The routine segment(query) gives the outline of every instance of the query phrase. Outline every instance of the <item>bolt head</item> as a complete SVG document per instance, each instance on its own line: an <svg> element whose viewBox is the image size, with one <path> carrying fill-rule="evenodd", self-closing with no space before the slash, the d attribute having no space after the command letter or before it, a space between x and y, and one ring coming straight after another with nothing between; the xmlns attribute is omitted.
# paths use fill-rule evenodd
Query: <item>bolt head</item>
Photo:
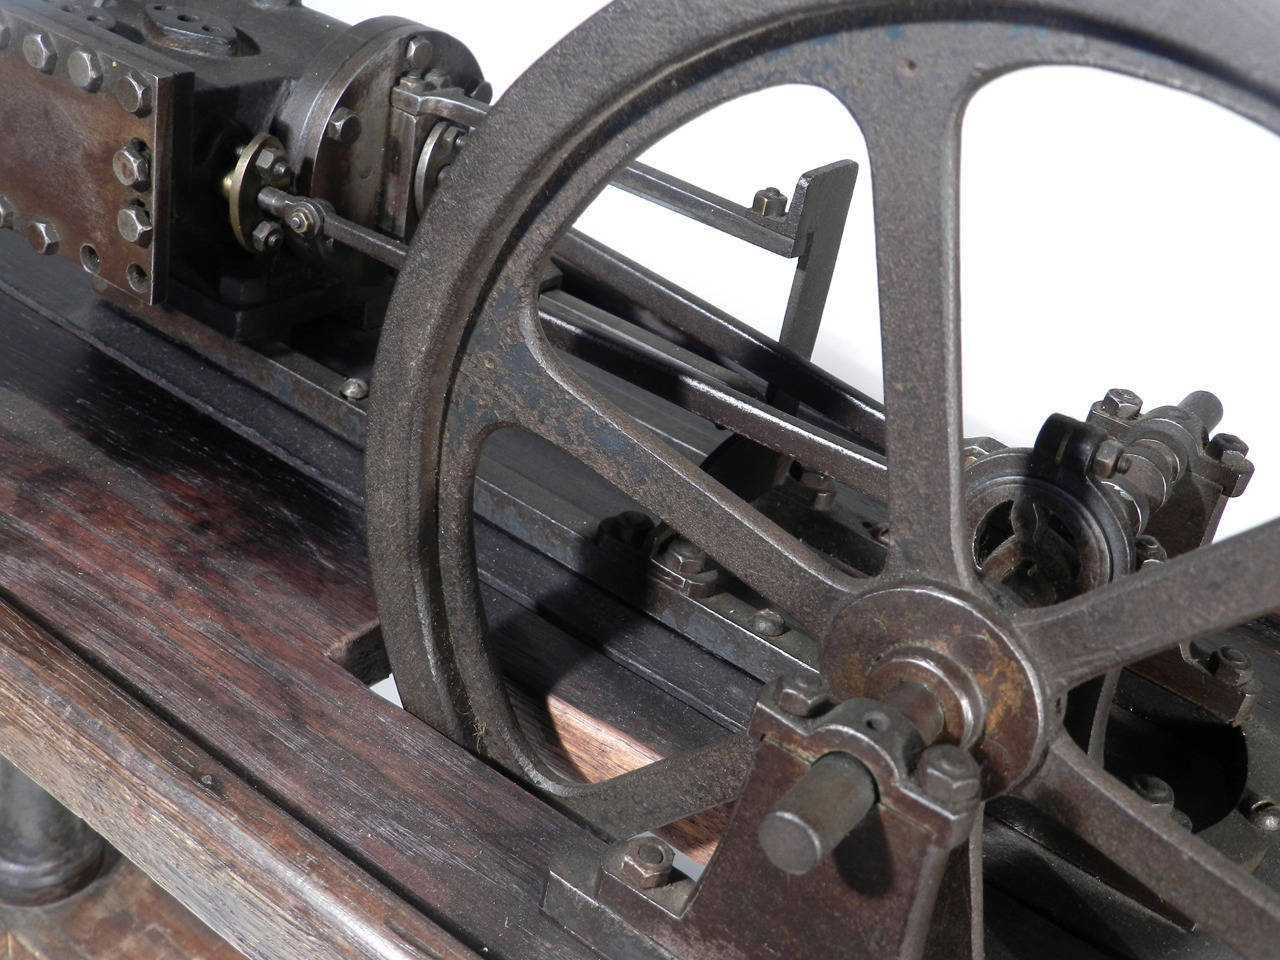
<svg viewBox="0 0 1280 960"><path fill-rule="evenodd" d="M788 198L776 188L771 187L758 191L753 202L753 211L761 216L776 219L780 219L786 216L788 204Z"/></svg>
<svg viewBox="0 0 1280 960"><path fill-rule="evenodd" d="M145 153L133 144L118 151L113 157L112 165L114 174L120 184L140 191L145 190L150 186L150 169L149 160Z"/></svg>
<svg viewBox="0 0 1280 960"><path fill-rule="evenodd" d="M1265 833L1275 833L1280 832L1280 808L1270 801L1261 801L1253 806L1248 815L1249 822L1257 829Z"/></svg>
<svg viewBox="0 0 1280 960"><path fill-rule="evenodd" d="M346 145L354 144L360 137L362 130L362 122L358 114L348 108L337 108L331 117L326 127L325 135L329 140Z"/></svg>
<svg viewBox="0 0 1280 960"><path fill-rule="evenodd" d="M786 630L786 625L780 613L772 608L767 608L756 611L752 623L752 629L759 636L771 638L781 636Z"/></svg>
<svg viewBox="0 0 1280 960"><path fill-rule="evenodd" d="M118 80L115 86L115 94L118 104L127 112L139 117L147 115L152 107L152 92L150 86L135 74L127 73Z"/></svg>
<svg viewBox="0 0 1280 960"><path fill-rule="evenodd" d="M1103 412L1116 419L1128 420L1137 417L1141 411L1143 401L1137 394L1132 391L1122 388L1111 388L1101 402L1100 405Z"/></svg>
<svg viewBox="0 0 1280 960"><path fill-rule="evenodd" d="M1243 651L1233 646L1223 646L1214 653L1211 663L1213 675L1220 680L1232 686L1241 687L1251 682L1254 676L1254 666L1251 658Z"/></svg>
<svg viewBox="0 0 1280 960"><path fill-rule="evenodd" d="M1227 453L1237 453L1242 457L1247 456L1250 448L1239 436L1223 433L1218 433L1210 441L1207 448L1209 455L1221 461Z"/></svg>
<svg viewBox="0 0 1280 960"><path fill-rule="evenodd" d="M1135 550L1137 562L1140 569L1167 562L1168 558L1168 553L1155 537L1144 534L1135 538Z"/></svg>
<svg viewBox="0 0 1280 960"><path fill-rule="evenodd" d="M0 196L0 229L13 229L16 211L12 203L5 196Z"/></svg>
<svg viewBox="0 0 1280 960"><path fill-rule="evenodd" d="M809 718L817 715L830 705L832 699L830 689L826 683L817 676L801 675L784 679L777 695L777 703L779 707L794 716Z"/></svg>
<svg viewBox="0 0 1280 960"><path fill-rule="evenodd" d="M117 215L117 228L122 237L130 243L145 247L150 244L153 233L152 223L148 211L133 205L122 208Z"/></svg>
<svg viewBox="0 0 1280 960"><path fill-rule="evenodd" d="M1120 460L1124 456L1125 446L1113 438L1107 438L1098 445L1090 465L1093 474L1102 479L1110 478L1117 473Z"/></svg>
<svg viewBox="0 0 1280 960"><path fill-rule="evenodd" d="M339 394L346 399L352 401L358 401L366 399L369 394L369 387L366 381L358 378L349 378L343 382L339 389Z"/></svg>
<svg viewBox="0 0 1280 960"><path fill-rule="evenodd" d="M81 48L72 52L68 59L67 67L69 76L73 83L79 88L87 92L95 92L100 89L103 78L103 72L97 55L85 49Z"/></svg>
<svg viewBox="0 0 1280 960"><path fill-rule="evenodd" d="M950 805L957 805L976 801L981 793L981 780L978 765L967 751L957 746L944 744L928 748L921 754L916 771L917 780L925 791L932 797Z"/></svg>
<svg viewBox="0 0 1280 960"><path fill-rule="evenodd" d="M1171 786L1165 780L1150 774L1141 773L1131 777L1131 785L1135 793L1144 800L1156 807L1163 810L1172 810L1175 802L1175 795Z"/></svg>
<svg viewBox="0 0 1280 960"><path fill-rule="evenodd" d="M52 40L47 34L36 32L25 35L22 45L22 50L24 58L31 67L39 72L48 74L53 72L57 63L57 53Z"/></svg>
<svg viewBox="0 0 1280 960"><path fill-rule="evenodd" d="M282 240L282 232L278 224L271 221L263 220L254 230L251 237L253 248L259 252L268 252L278 248Z"/></svg>
<svg viewBox="0 0 1280 960"><path fill-rule="evenodd" d="M676 537L667 544L665 557L670 567L679 573L689 575L700 573L706 570L708 565L708 556L700 547L681 537Z"/></svg>
<svg viewBox="0 0 1280 960"><path fill-rule="evenodd" d="M424 72L430 67L434 52L433 44L427 36L417 35L410 38L407 43L405 56L409 69L420 73Z"/></svg>
<svg viewBox="0 0 1280 960"><path fill-rule="evenodd" d="M671 847L662 840L652 837L637 837L628 842L624 851L620 866L620 876L625 882L638 889L653 889L664 885L669 882L674 858L674 853Z"/></svg>
<svg viewBox="0 0 1280 960"><path fill-rule="evenodd" d="M8 47L11 37L10 27L0 20L0 51Z"/></svg>
<svg viewBox="0 0 1280 960"><path fill-rule="evenodd" d="M47 220L37 219L31 222L28 227L28 239L32 247L39 255L53 255L57 253L61 241L56 227Z"/></svg>

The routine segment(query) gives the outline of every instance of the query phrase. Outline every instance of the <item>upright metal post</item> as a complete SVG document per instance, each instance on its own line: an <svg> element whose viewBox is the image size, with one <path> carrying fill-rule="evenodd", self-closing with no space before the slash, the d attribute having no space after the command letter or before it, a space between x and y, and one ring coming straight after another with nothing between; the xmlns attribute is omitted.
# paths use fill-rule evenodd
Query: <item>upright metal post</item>
<svg viewBox="0 0 1280 960"><path fill-rule="evenodd" d="M105 847L104 841L84 823L7 760L0 758L0 901L22 906L33 906L59 900L83 888L96 876L101 866Z"/></svg>

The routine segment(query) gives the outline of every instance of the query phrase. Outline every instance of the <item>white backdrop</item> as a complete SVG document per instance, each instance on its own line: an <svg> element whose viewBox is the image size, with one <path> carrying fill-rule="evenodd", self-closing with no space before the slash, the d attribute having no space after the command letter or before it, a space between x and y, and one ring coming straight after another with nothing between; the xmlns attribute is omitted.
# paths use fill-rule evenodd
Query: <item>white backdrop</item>
<svg viewBox="0 0 1280 960"><path fill-rule="evenodd" d="M1241 118L1184 94L1096 71L1072 68L1040 68L1004 77L978 94L965 116L962 185L962 278L966 431L1026 446L1051 411L1080 417L1111 385L1133 388L1153 406L1177 401L1193 389L1213 389L1226 404L1223 428L1249 441L1258 472L1247 495L1227 509L1222 536L1280 514L1280 434L1276 345L1280 342L1280 141ZM815 360L867 392L881 394L871 202L873 181L858 128L832 96L815 88L791 87L767 91L718 109L651 148L646 161L746 204L760 187L775 185L789 195L803 171L846 156L864 164ZM610 189L585 215L582 227L768 333L777 333L794 265ZM603 4L596 0L471 0L466 4L426 4L409 0L312 0L311 6L348 21L394 12L451 33L470 46L499 94L561 36Z"/></svg>

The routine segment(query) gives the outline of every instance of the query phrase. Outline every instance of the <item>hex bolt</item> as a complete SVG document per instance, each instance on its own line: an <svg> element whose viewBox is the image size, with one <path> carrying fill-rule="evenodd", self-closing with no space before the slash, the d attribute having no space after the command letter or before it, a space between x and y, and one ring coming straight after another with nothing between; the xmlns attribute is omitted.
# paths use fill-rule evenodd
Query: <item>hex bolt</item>
<svg viewBox="0 0 1280 960"><path fill-rule="evenodd" d="M1098 445L1090 464L1090 469L1094 476L1103 479L1108 479L1112 477L1118 472L1123 472L1120 468L1124 459L1125 449L1124 445L1113 438L1107 438Z"/></svg>
<svg viewBox="0 0 1280 960"><path fill-rule="evenodd" d="M773 638L781 636L786 630L786 625L780 613L772 608L765 608L756 612L753 617L752 624L752 631L761 637Z"/></svg>
<svg viewBox="0 0 1280 960"><path fill-rule="evenodd" d="M617 539L633 547L638 548L643 546L655 528L655 523L649 515L640 511L628 510L617 516L609 518L605 526L607 532Z"/></svg>
<svg viewBox="0 0 1280 960"><path fill-rule="evenodd" d="M335 110L326 126L325 135L329 140L345 145L354 144L359 138L362 131L362 121L357 113L347 108L341 107Z"/></svg>
<svg viewBox="0 0 1280 960"><path fill-rule="evenodd" d="M1214 459L1222 460L1227 453L1236 453L1246 457L1250 449L1248 444L1239 437L1231 434L1219 433L1210 440L1207 446L1207 451Z"/></svg>
<svg viewBox="0 0 1280 960"><path fill-rule="evenodd" d="M113 172L118 182L124 186L140 191L145 191L150 185L150 163L145 151L131 144L116 152L112 161Z"/></svg>
<svg viewBox="0 0 1280 960"><path fill-rule="evenodd" d="M1136 794L1159 811L1171 813L1174 809L1175 795L1171 786L1164 780L1151 774L1139 773L1131 777L1131 786Z"/></svg>
<svg viewBox="0 0 1280 960"><path fill-rule="evenodd" d="M139 117L145 116L150 112L152 105L152 92L150 86L133 73L127 73L116 82L114 93L118 104L127 112Z"/></svg>
<svg viewBox="0 0 1280 960"><path fill-rule="evenodd" d="M11 36L10 30L7 24L0 20L0 50L6 49L9 44Z"/></svg>
<svg viewBox="0 0 1280 960"><path fill-rule="evenodd" d="M416 35L408 39L406 46L405 58L409 69L420 74L426 71L430 67L434 52L434 48L430 39L422 35Z"/></svg>
<svg viewBox="0 0 1280 960"><path fill-rule="evenodd" d="M781 870L792 875L803 875L814 869L864 820L878 800L875 780L864 764L848 753L836 752L821 756L762 820L757 831L757 839L768 859Z"/></svg>
<svg viewBox="0 0 1280 960"><path fill-rule="evenodd" d="M1103 412L1116 419L1127 420L1136 418L1140 414L1143 402L1141 398L1133 391L1122 388L1112 388L1107 393L1100 405Z"/></svg>
<svg viewBox="0 0 1280 960"><path fill-rule="evenodd" d="M674 857L674 851L666 842L653 837L637 837L628 842L620 863L620 877L634 888L646 890L666 885L670 880Z"/></svg>
<svg viewBox="0 0 1280 960"><path fill-rule="evenodd" d="M1150 535L1145 534L1137 536L1134 541L1138 569L1144 569L1150 566L1167 562L1168 558L1167 552L1157 539Z"/></svg>
<svg viewBox="0 0 1280 960"><path fill-rule="evenodd" d="M6 196L0 195L0 229L13 229L15 220L16 209Z"/></svg>
<svg viewBox="0 0 1280 960"><path fill-rule="evenodd" d="M60 239L57 229L52 223L44 219L34 219L28 226L28 239L33 249L40 255L55 255L59 249Z"/></svg>
<svg viewBox="0 0 1280 960"><path fill-rule="evenodd" d="M279 224L265 219L252 231L252 246L259 252L269 252L278 248L283 238L283 234Z"/></svg>
<svg viewBox="0 0 1280 960"><path fill-rule="evenodd" d="M358 401L366 399L369 395L369 388L368 384L365 380L358 378L348 378L341 385L338 392L344 398L350 401Z"/></svg>
<svg viewBox="0 0 1280 960"><path fill-rule="evenodd" d="M691 575L703 572L708 568L708 556L702 549L686 539L677 537L670 541L666 548L664 559L671 568L680 574Z"/></svg>
<svg viewBox="0 0 1280 960"><path fill-rule="evenodd" d="M57 63L57 53L52 40L47 34L37 32L26 35L23 40L22 47L23 56L27 63L34 69L42 73L49 74L53 72Z"/></svg>
<svg viewBox="0 0 1280 960"><path fill-rule="evenodd" d="M131 205L123 208L118 212L116 222L118 230L122 237L130 243L146 248L151 242L153 233L152 220L146 210L138 206Z"/></svg>
<svg viewBox="0 0 1280 960"><path fill-rule="evenodd" d="M752 208L755 213L761 216L773 219L780 219L786 216L788 204L788 199L781 191L774 187L768 187L757 192L754 199Z"/></svg>
<svg viewBox="0 0 1280 960"><path fill-rule="evenodd" d="M1267 799L1253 805L1248 814L1248 820L1258 830L1265 833L1275 833L1280 832L1280 808Z"/></svg>
<svg viewBox="0 0 1280 960"><path fill-rule="evenodd" d="M75 86L87 92L93 93L100 89L103 78L103 72L97 55L87 49L79 48L70 54L67 64L68 74Z"/></svg>
<svg viewBox="0 0 1280 960"><path fill-rule="evenodd" d="M787 678L783 681L775 700L781 709L794 716L808 718L815 716L831 703L831 694L828 685L816 675L801 675Z"/></svg>
<svg viewBox="0 0 1280 960"><path fill-rule="evenodd" d="M981 792L981 781L979 768L971 755L966 750L954 745L943 744L930 747L921 754L915 773L917 780L928 795L950 805L958 805L978 800Z"/></svg>
<svg viewBox="0 0 1280 960"><path fill-rule="evenodd" d="M1241 687L1246 685L1254 678L1254 666L1252 660L1244 651L1230 645L1219 648L1214 654L1211 661L1213 676L1230 686Z"/></svg>

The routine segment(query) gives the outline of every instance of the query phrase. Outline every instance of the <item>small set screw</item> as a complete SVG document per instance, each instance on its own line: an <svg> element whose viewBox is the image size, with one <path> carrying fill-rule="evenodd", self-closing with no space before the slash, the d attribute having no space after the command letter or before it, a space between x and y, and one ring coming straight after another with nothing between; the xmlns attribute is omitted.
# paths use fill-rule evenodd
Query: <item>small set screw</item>
<svg viewBox="0 0 1280 960"><path fill-rule="evenodd" d="M339 389L339 394L344 398L350 401L358 401L366 399L369 395L369 387L367 382L362 379L356 378L348 378L341 385Z"/></svg>
<svg viewBox="0 0 1280 960"><path fill-rule="evenodd" d="M758 215L773 219L781 219L786 216L788 205L788 199L778 188L771 187L759 190L755 196L752 209Z"/></svg>

